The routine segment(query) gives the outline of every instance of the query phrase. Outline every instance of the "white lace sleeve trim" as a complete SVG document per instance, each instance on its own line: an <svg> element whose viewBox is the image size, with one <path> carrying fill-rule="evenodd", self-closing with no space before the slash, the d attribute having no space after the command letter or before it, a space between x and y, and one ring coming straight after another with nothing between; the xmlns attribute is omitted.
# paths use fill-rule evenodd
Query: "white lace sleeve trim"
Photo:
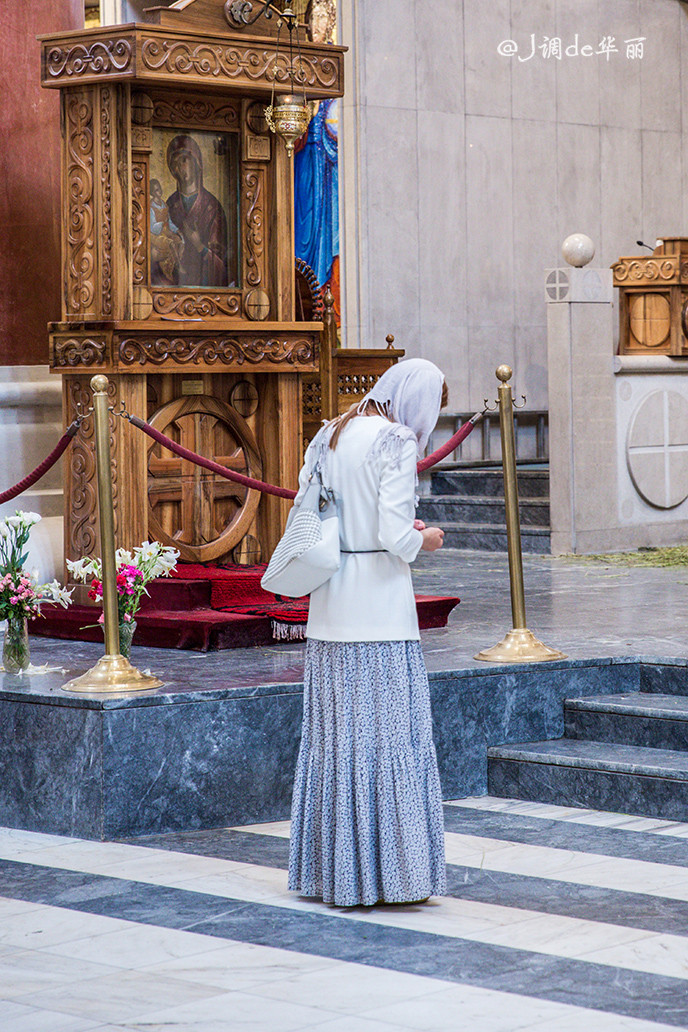
<svg viewBox="0 0 688 1032"><path fill-rule="evenodd" d="M381 460L389 464L396 469L400 468L403 448L408 441L413 441L415 447L417 443L415 435L411 429L400 424L392 424L388 427L383 428L376 437L366 457L366 461ZM419 483L418 474L416 469L415 478L414 506L418 507L419 499L418 489Z"/></svg>
<svg viewBox="0 0 688 1032"><path fill-rule="evenodd" d="M391 464L393 468L400 468L403 446L409 441L417 442L412 429L399 424L390 424L389 428L384 426L377 435L366 456L366 461L376 460L380 459Z"/></svg>

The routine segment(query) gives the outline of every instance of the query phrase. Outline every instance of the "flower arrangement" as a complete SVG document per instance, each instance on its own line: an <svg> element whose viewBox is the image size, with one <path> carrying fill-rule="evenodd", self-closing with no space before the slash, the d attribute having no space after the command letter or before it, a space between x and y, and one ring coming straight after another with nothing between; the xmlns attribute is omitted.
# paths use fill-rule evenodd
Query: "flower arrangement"
<svg viewBox="0 0 688 1032"><path fill-rule="evenodd" d="M30 660L28 638L27 620L40 614L40 605L45 602L57 602L66 608L71 600L71 592L60 586L56 579L48 584L39 584L37 571L29 576L25 571L25 564L28 558L27 547L31 529L41 518L37 513L17 511L15 515L0 520L0 619L8 620L3 647L3 666L7 672L18 672L27 668Z"/></svg>
<svg viewBox="0 0 688 1032"><path fill-rule="evenodd" d="M134 617L140 607L142 596L148 594L146 589L151 580L160 576L168 576L175 569L179 553L176 549L164 546L159 543L146 541L132 551L118 549L115 554L116 564L116 579L121 653L128 656L135 625ZM89 596L95 602L103 601L102 562L96 558L84 558L76 561L67 560L67 567L74 578L84 583L91 581ZM103 622L102 613L99 622Z"/></svg>

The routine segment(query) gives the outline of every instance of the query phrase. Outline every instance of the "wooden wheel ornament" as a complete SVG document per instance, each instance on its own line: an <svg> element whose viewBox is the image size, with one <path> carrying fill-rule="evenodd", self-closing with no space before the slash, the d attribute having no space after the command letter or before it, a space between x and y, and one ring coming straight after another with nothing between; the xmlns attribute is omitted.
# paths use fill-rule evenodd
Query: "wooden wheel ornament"
<svg viewBox="0 0 688 1032"><path fill-rule="evenodd" d="M193 562L209 562L225 556L242 540L255 518L260 499L260 492L235 483L180 457L151 440L148 450L148 525L151 538L178 548L182 559ZM262 479L262 464L257 444L248 423L231 407L218 399L205 395L178 398L164 405L149 418L151 425L186 448L244 475Z"/></svg>

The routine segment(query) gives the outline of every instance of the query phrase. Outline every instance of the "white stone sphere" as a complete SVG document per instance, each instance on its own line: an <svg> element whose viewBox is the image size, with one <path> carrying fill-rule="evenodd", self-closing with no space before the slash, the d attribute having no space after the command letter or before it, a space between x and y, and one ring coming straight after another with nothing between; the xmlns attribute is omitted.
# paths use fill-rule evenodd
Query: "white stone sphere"
<svg viewBox="0 0 688 1032"><path fill-rule="evenodd" d="M584 234L580 233L573 233L564 240L562 247L562 254L567 263L575 267L582 267L588 264L594 256L595 252L595 246L591 238Z"/></svg>

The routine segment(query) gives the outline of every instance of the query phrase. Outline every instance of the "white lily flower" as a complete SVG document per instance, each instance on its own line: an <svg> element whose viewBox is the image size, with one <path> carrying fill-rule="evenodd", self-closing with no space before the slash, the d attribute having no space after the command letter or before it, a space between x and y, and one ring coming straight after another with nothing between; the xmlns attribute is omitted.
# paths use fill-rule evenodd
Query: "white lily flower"
<svg viewBox="0 0 688 1032"><path fill-rule="evenodd" d="M4 539L9 538L10 532L7 523L3 520L0 524L0 536Z"/></svg>
<svg viewBox="0 0 688 1032"><path fill-rule="evenodd" d="M85 581L94 576L100 577L100 564L98 560L91 558L85 557L75 561L69 560L66 561L67 568L74 578L81 581Z"/></svg>
<svg viewBox="0 0 688 1032"><path fill-rule="evenodd" d="M141 546L137 547L134 551L136 556L143 559L149 559L156 556L160 547L159 543L144 541Z"/></svg>
<svg viewBox="0 0 688 1032"><path fill-rule="evenodd" d="M85 577L84 567L87 560L82 558L76 561L67 560L66 562L67 568L74 577L75 579L80 580Z"/></svg>
<svg viewBox="0 0 688 1032"><path fill-rule="evenodd" d="M23 517L20 515L14 515L6 518L6 523L9 527L13 528L17 528L23 524Z"/></svg>
<svg viewBox="0 0 688 1032"><path fill-rule="evenodd" d="M34 525L41 521L42 517L37 513L30 511L16 513L22 518L22 522L25 526L29 527Z"/></svg>

